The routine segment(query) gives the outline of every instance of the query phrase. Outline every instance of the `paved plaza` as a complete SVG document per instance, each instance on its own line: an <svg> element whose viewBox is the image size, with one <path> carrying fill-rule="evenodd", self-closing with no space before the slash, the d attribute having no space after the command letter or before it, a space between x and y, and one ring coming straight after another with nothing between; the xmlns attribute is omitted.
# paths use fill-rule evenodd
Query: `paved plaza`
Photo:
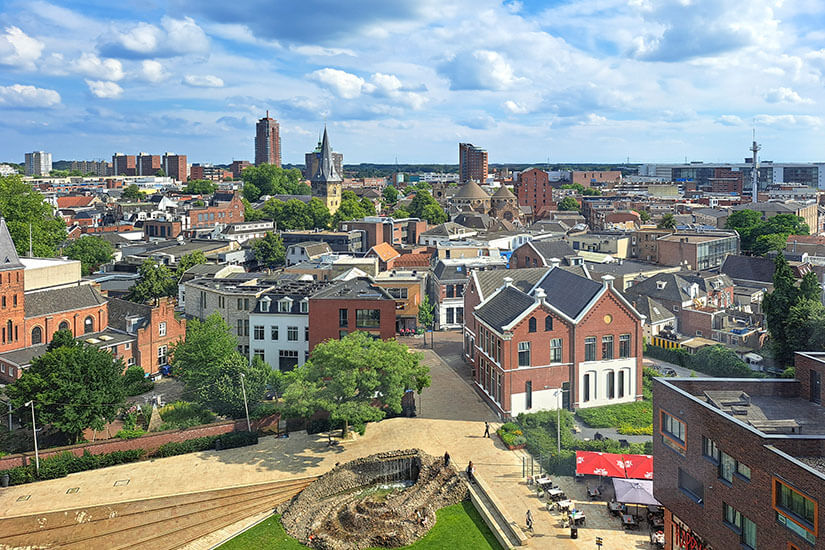
<svg viewBox="0 0 825 550"><path fill-rule="evenodd" d="M579 538L571 541L568 530L561 527L561 514L547 511L546 503L538 498L522 477L523 451L507 451L495 435L491 440L483 437L485 419L497 426L497 418L471 387L459 361L454 335L437 334L436 351L424 350L424 360L431 366L432 387L425 390L418 401L418 418L396 418L369 425L364 436L329 448L326 434L308 435L304 432L293 433L287 438L264 437L254 446L217 452L202 452L72 474L65 478L0 489L0 513L5 517L74 508L321 474L342 462L383 451L416 447L437 456L449 451L457 468L464 468L471 459L480 477L488 484L506 513L523 528L527 509L532 510L535 532L528 535L528 548L595 548L595 536L603 536L606 548L613 550L649 548L647 532L629 533L622 531L617 519L608 515L605 503L587 502L584 484L574 483L572 478L557 478L557 482L586 514L586 526L579 529ZM190 548L209 548L205 541ZM221 538L211 537L209 542L218 542ZM77 488L76 492L66 493L71 488Z"/></svg>

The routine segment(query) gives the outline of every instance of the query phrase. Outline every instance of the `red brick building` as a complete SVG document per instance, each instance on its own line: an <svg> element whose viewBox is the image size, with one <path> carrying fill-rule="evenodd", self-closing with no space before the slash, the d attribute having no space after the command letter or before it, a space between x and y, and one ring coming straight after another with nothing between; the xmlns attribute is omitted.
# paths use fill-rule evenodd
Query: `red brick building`
<svg viewBox="0 0 825 550"><path fill-rule="evenodd" d="M621 183L622 177L621 171L573 171L571 175L572 183L581 185L585 187L589 187L594 184L607 184L616 185Z"/></svg>
<svg viewBox="0 0 825 550"><path fill-rule="evenodd" d="M126 155L122 153L115 153L112 158L112 176L137 176L137 170L136 157L133 155Z"/></svg>
<svg viewBox="0 0 825 550"><path fill-rule="evenodd" d="M135 338L135 342L132 346L132 364L140 365L146 373L156 373L161 366L167 365L171 346L177 342L185 339L186 327L186 320L175 315L175 302L167 298L161 299L153 305L139 304L111 297L108 304L110 327Z"/></svg>
<svg viewBox="0 0 825 550"><path fill-rule="evenodd" d="M386 242L392 246L403 245L416 245L419 235L427 230L428 226L426 220L421 220L417 218L395 219L388 217L368 217L363 219L343 221L339 224L341 231L348 231L359 230L364 232L366 238L364 245L366 250Z"/></svg>
<svg viewBox="0 0 825 550"><path fill-rule="evenodd" d="M183 230L189 230L209 228L213 227L218 224L224 224L244 222L244 208L243 203L238 193L216 192L212 196L207 206L191 208L185 215Z"/></svg>
<svg viewBox="0 0 825 550"><path fill-rule="evenodd" d="M818 527L825 524L825 511L818 504L825 501L825 410L822 406L821 380L825 373L825 354L802 352L796 354L797 379L725 379L699 378L655 379L653 391L654 419L654 496L666 507L665 526L666 548L730 548L796 550L824 547Z"/></svg>
<svg viewBox="0 0 825 550"><path fill-rule="evenodd" d="M396 301L385 289L376 286L367 278L357 278L331 285L311 297L309 301L309 352L318 344L329 339L338 339L351 332L364 331L382 339L389 339L395 337L396 323Z"/></svg>
<svg viewBox="0 0 825 550"><path fill-rule="evenodd" d="M156 175L158 171L162 169L161 159L160 155L152 155L145 153L139 153L136 158L137 170L137 175L142 176L152 176Z"/></svg>
<svg viewBox="0 0 825 550"><path fill-rule="evenodd" d="M178 181L183 182L187 181L187 155L179 155L168 152L163 155L162 162L162 168L167 176L171 177Z"/></svg>
<svg viewBox="0 0 825 550"><path fill-rule="evenodd" d="M553 200L553 191L554 185L550 184L548 172L537 168L531 168L520 173L517 181L515 185L515 192L520 206L528 206L533 209L534 219L540 219L546 211L552 211L556 209L556 204ZM560 182L556 182L556 186L560 185Z"/></svg>
<svg viewBox="0 0 825 550"><path fill-rule="evenodd" d="M241 179L241 175L244 169L252 165L249 161L241 160L233 161L230 167L230 171L235 179Z"/></svg>
<svg viewBox="0 0 825 550"><path fill-rule="evenodd" d="M143 226L144 238L147 240L154 238L163 239L177 238L180 234L182 229L182 224L180 221L162 220L146 220Z"/></svg>
<svg viewBox="0 0 825 550"><path fill-rule="evenodd" d="M562 261L565 257L572 256L576 256L576 251L572 248L568 242L561 240L533 240L525 243L514 250L510 258L510 267L515 268L538 267L547 267L552 265L554 260Z"/></svg>
<svg viewBox="0 0 825 550"><path fill-rule="evenodd" d="M565 408L580 408L635 401L642 397L642 318L613 286L611 276L605 276L600 284L559 267L550 269L529 289L523 284L517 286L511 277L504 278L504 284L477 305L478 289L470 289L465 295L465 310L474 319L467 324L475 328L475 334L468 333L465 353L473 367L473 377L483 396L505 417L514 416L521 412Z"/></svg>
<svg viewBox="0 0 825 550"><path fill-rule="evenodd" d="M474 181L482 184L486 181L488 174L488 154L486 150L475 146L469 143L459 143L459 173L461 182L465 182Z"/></svg>

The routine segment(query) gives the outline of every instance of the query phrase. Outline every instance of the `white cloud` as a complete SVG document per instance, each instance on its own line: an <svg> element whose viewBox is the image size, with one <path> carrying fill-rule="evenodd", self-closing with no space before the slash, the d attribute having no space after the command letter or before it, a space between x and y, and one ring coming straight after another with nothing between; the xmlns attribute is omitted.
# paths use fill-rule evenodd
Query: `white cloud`
<svg viewBox="0 0 825 550"><path fill-rule="evenodd" d="M294 46L290 47L290 50L299 54L309 56L319 56L328 57L342 55L356 57L357 55L353 50L345 48L336 48L324 47L316 45L302 45L298 46Z"/></svg>
<svg viewBox="0 0 825 550"><path fill-rule="evenodd" d="M365 82L361 77L341 70L330 68L324 68L310 73L309 78L319 83L331 91L336 95L345 99L352 99L360 96Z"/></svg>
<svg viewBox="0 0 825 550"><path fill-rule="evenodd" d="M127 32L122 32L115 28L106 34L100 46L101 53L111 57L130 58L144 58L171 57L190 54L203 54L209 51L209 40L204 31L191 18L175 19L165 15L161 20L161 27L144 22L131 26Z"/></svg>
<svg viewBox="0 0 825 550"><path fill-rule="evenodd" d="M122 94L123 90L117 83L108 81L92 80L86 79L85 81L93 95L99 98L109 99L118 97Z"/></svg>
<svg viewBox="0 0 825 550"><path fill-rule="evenodd" d="M53 90L24 85L16 84L9 86L0 86L0 106L28 108L46 108L55 106L61 103L61 98L58 92Z"/></svg>
<svg viewBox="0 0 825 550"><path fill-rule="evenodd" d="M764 101L771 103L812 104L813 100L801 97L798 93L791 89L786 87L779 87L766 91L763 95Z"/></svg>
<svg viewBox="0 0 825 550"><path fill-rule="evenodd" d="M525 114L529 112L529 109L524 105L515 101L511 100L506 100L503 104L504 108L508 110L511 114Z"/></svg>
<svg viewBox="0 0 825 550"><path fill-rule="evenodd" d="M739 116L733 115L722 115L717 118L716 122L723 125L730 126L741 126L744 122Z"/></svg>
<svg viewBox="0 0 825 550"><path fill-rule="evenodd" d="M450 80L450 90L504 90L510 88L517 83L525 80L514 75L513 70L508 60L499 52L488 50L478 50L470 52L463 52L457 55L439 67L439 72Z"/></svg>
<svg viewBox="0 0 825 550"><path fill-rule="evenodd" d="M0 35L0 64L30 70L35 69L35 61L40 58L44 45L42 42L25 34L21 29L15 26L10 26L5 28L4 33Z"/></svg>
<svg viewBox="0 0 825 550"><path fill-rule="evenodd" d="M76 72L86 76L109 81L117 81L124 77L123 67L120 61L115 59L102 59L91 53L83 53L79 59L75 60L72 64L72 69Z"/></svg>
<svg viewBox="0 0 825 550"><path fill-rule="evenodd" d="M224 86L224 81L219 77L212 75L193 75L189 74L184 76L183 83L191 87L212 88L220 88Z"/></svg>
<svg viewBox="0 0 825 550"><path fill-rule="evenodd" d="M754 119L757 125L776 126L783 128L789 126L820 127L823 122L821 117L809 115L769 115L764 114L757 115Z"/></svg>
<svg viewBox="0 0 825 550"><path fill-rule="evenodd" d="M146 80L153 83L157 83L169 77L169 75L162 64L155 60L143 60L141 66L141 75Z"/></svg>
<svg viewBox="0 0 825 550"><path fill-rule="evenodd" d="M365 85L364 88L367 93L372 93L376 95L381 95L388 96L402 90L402 84L396 75L376 73L371 76L371 82Z"/></svg>

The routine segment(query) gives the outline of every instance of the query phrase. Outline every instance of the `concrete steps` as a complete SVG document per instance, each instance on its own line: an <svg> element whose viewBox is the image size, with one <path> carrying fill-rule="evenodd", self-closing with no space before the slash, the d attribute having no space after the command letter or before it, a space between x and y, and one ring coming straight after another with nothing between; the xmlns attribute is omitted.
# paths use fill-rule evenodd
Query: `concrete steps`
<svg viewBox="0 0 825 550"><path fill-rule="evenodd" d="M87 549L151 548L155 550L169 550L181 546L242 519L273 508L294 496L316 478L304 478L213 490L33 515L0 519L0 548L38 547L43 548Z"/></svg>

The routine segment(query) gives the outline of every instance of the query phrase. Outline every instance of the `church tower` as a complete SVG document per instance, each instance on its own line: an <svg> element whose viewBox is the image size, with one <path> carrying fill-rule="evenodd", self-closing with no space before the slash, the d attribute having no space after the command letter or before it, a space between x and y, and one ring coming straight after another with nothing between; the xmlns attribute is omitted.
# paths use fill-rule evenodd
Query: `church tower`
<svg viewBox="0 0 825 550"><path fill-rule="evenodd" d="M19 258L4 218L0 217L0 353L24 347L25 338L24 313L24 266Z"/></svg>
<svg viewBox="0 0 825 550"><path fill-rule="evenodd" d="M334 214L341 205L342 185L343 178L336 166L335 161L328 137L326 128L325 126L321 144L320 156L317 169L312 176L311 181L312 196L321 199L326 205L331 215Z"/></svg>

